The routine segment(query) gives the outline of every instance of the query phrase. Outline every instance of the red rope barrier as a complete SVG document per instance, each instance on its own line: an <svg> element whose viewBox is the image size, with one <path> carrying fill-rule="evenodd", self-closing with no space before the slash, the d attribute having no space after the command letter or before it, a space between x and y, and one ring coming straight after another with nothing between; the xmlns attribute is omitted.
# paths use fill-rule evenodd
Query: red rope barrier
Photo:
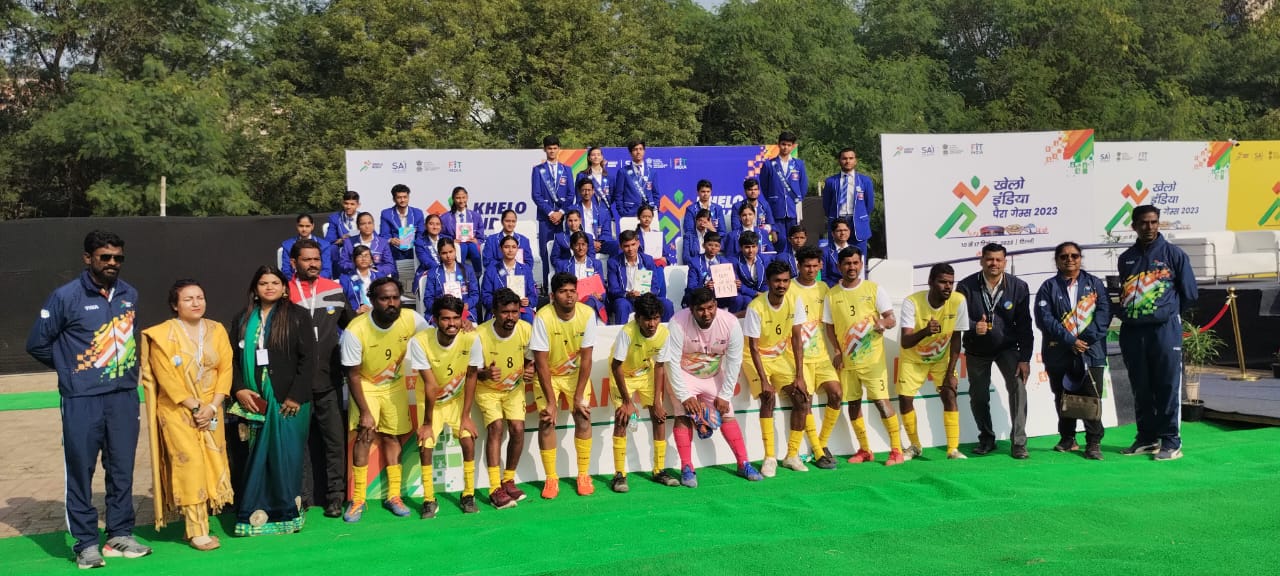
<svg viewBox="0 0 1280 576"><path fill-rule="evenodd" d="M1212 329L1223 317L1227 311L1230 305L1230 300L1228 300L1214 318L1204 326L1197 328L1198 332L1203 332ZM1183 337L1186 338L1191 336L1192 332L1184 332Z"/></svg>

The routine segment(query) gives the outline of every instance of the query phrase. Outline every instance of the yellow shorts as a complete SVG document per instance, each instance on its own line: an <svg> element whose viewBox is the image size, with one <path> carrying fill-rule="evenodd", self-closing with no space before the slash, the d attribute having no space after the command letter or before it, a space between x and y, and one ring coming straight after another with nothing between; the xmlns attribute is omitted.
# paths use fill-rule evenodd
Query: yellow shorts
<svg viewBox="0 0 1280 576"><path fill-rule="evenodd" d="M498 390L484 385L477 386L475 404L479 407L485 427L498 420L525 421L526 407L525 395L523 385L509 391Z"/></svg>
<svg viewBox="0 0 1280 576"><path fill-rule="evenodd" d="M553 394L558 398L564 397L566 402L573 407L577 383L577 375L560 377L552 376L552 383ZM534 389L534 398L536 407L540 410L546 408L547 402L540 384L535 384ZM583 402L590 404L593 397L593 388L589 381L584 391Z"/></svg>
<svg viewBox="0 0 1280 576"><path fill-rule="evenodd" d="M819 390L822 383L829 382L840 382L839 376L829 360L810 361L806 360L803 365L803 372L807 388L812 391Z"/></svg>
<svg viewBox="0 0 1280 576"><path fill-rule="evenodd" d="M930 364L907 362L900 362L897 384L899 396L917 397L926 379L932 379L936 389L941 387L947 374L947 362L939 362Z"/></svg>
<svg viewBox="0 0 1280 576"><path fill-rule="evenodd" d="M473 436L461 426L464 402L461 394L459 394L445 402L437 402L434 406L432 416L432 430L435 436L419 442L419 448L431 449L435 447L437 438L448 425L454 436L460 438L469 438ZM426 423L424 418L421 423Z"/></svg>
<svg viewBox="0 0 1280 576"><path fill-rule="evenodd" d="M654 377L652 372L641 376L628 377L626 381L629 393L631 394L633 402L645 407L651 407L654 402ZM623 402L618 388L614 386L609 390L613 405L616 408L621 406Z"/></svg>
<svg viewBox="0 0 1280 576"><path fill-rule="evenodd" d="M796 373L792 356L788 353L781 356L768 359L762 358L762 364L776 393L781 393L781 389L794 383ZM759 397L762 386L762 381L756 370L749 354L744 354L742 371L749 383L752 396Z"/></svg>
<svg viewBox="0 0 1280 576"><path fill-rule="evenodd" d="M888 400L890 396L887 381L887 371L884 363L878 363L874 365L846 367L841 370L841 380L844 399L850 402L857 402L863 399L870 400Z"/></svg>
<svg viewBox="0 0 1280 576"><path fill-rule="evenodd" d="M366 404L376 424L376 431L383 434L396 435L402 435L412 431L408 403L408 393L406 387L402 383L393 385L386 389L376 390L364 389L364 396ZM360 413L353 400L349 414L349 430L356 430L359 426Z"/></svg>

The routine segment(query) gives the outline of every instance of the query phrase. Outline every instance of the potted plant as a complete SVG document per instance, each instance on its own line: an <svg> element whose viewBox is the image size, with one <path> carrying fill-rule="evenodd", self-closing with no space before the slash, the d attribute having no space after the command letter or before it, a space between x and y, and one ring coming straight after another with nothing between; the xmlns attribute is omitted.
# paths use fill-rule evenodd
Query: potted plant
<svg viewBox="0 0 1280 576"><path fill-rule="evenodd" d="M1189 421L1198 421L1203 411L1203 404L1199 394L1200 378L1205 366L1217 359L1226 344L1212 329L1205 330L1184 320L1183 325L1184 336L1182 345L1184 370L1184 390L1185 400L1183 404L1183 419Z"/></svg>

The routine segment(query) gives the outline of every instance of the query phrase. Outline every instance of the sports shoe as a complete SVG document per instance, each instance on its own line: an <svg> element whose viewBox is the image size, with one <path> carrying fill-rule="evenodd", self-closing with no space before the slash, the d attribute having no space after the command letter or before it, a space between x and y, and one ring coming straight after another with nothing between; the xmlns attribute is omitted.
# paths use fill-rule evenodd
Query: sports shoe
<svg viewBox="0 0 1280 576"><path fill-rule="evenodd" d="M420 519L430 519L436 517L439 507L437 500L428 500L424 501L420 513Z"/></svg>
<svg viewBox="0 0 1280 576"><path fill-rule="evenodd" d="M671 475L666 470L662 470L653 475L653 480L658 483L670 487L677 487L681 485L680 480Z"/></svg>
<svg viewBox="0 0 1280 576"><path fill-rule="evenodd" d="M1101 451L1100 444L1096 443L1088 443L1084 451L1084 458L1091 460L1103 460L1103 456Z"/></svg>
<svg viewBox="0 0 1280 576"><path fill-rule="evenodd" d="M698 485L696 474L691 466L685 465L681 471L681 475L680 484L689 488L696 488Z"/></svg>
<svg viewBox="0 0 1280 576"><path fill-rule="evenodd" d="M382 507L391 512L398 517L406 517L410 515L410 511L399 496L396 496L383 501Z"/></svg>
<svg viewBox="0 0 1280 576"><path fill-rule="evenodd" d="M972 450L972 454L979 456L990 454L995 451L996 447L995 442L979 442L979 445Z"/></svg>
<svg viewBox="0 0 1280 576"><path fill-rule="evenodd" d="M1025 445L1014 445L1011 450L1011 456L1013 459L1024 460L1029 458L1029 453Z"/></svg>
<svg viewBox="0 0 1280 576"><path fill-rule="evenodd" d="M518 488L513 480L507 480L502 483L502 490L506 492L512 499L514 501L518 503L524 500L528 497L524 491Z"/></svg>
<svg viewBox="0 0 1280 576"><path fill-rule="evenodd" d="M914 445L910 445L903 449L904 460L911 460L919 457L923 454L920 448Z"/></svg>
<svg viewBox="0 0 1280 576"><path fill-rule="evenodd" d="M814 461L814 465L818 468L828 470L836 468L836 461L824 448L824 454Z"/></svg>
<svg viewBox="0 0 1280 576"><path fill-rule="evenodd" d="M105 567L106 563L96 545L84 549L79 552L76 557L76 562L79 569L88 569Z"/></svg>
<svg viewBox="0 0 1280 576"><path fill-rule="evenodd" d="M502 487L491 491L489 496L490 502L497 510L506 509L516 507L517 503L505 489L505 485L501 485Z"/></svg>
<svg viewBox="0 0 1280 576"><path fill-rule="evenodd" d="M341 499L330 499L327 503L324 509L324 517L337 518L343 516L343 508Z"/></svg>
<svg viewBox="0 0 1280 576"><path fill-rule="evenodd" d="M358 502L353 501L348 504L346 509L342 515L344 522L351 523L359 522L366 509L367 505L365 501Z"/></svg>
<svg viewBox="0 0 1280 576"><path fill-rule="evenodd" d="M797 472L807 472L808 468L801 460L801 459L795 455L785 458L781 462L782 466Z"/></svg>
<svg viewBox="0 0 1280 576"><path fill-rule="evenodd" d="M851 464L856 464L874 461L874 454L868 450L860 449L854 455L847 459L847 462Z"/></svg>
<svg viewBox="0 0 1280 576"><path fill-rule="evenodd" d="M625 493L629 492L629 485L628 487L626 476L620 473L615 473L614 477L612 478L610 486L612 491L616 493Z"/></svg>
<svg viewBox="0 0 1280 576"><path fill-rule="evenodd" d="M477 507L474 495L465 495L460 498L460 507L464 514L471 514L478 513L478 507Z"/></svg>
<svg viewBox="0 0 1280 576"><path fill-rule="evenodd" d="M1149 454L1154 454L1158 452L1160 448L1159 442L1154 441L1145 443L1141 441L1135 441L1130 447L1123 449L1120 453L1127 456Z"/></svg>
<svg viewBox="0 0 1280 576"><path fill-rule="evenodd" d="M150 554L153 550L149 547L141 544L132 536L116 536L108 539L102 550L102 555L106 557L121 557L129 559L139 558ZM1178 458L1182 454L1178 452Z"/></svg>
<svg viewBox="0 0 1280 576"><path fill-rule="evenodd" d="M900 450L892 450L888 458L885 463L885 466L894 466L905 462L905 458L903 452Z"/></svg>
<svg viewBox="0 0 1280 576"><path fill-rule="evenodd" d="M968 458L964 454L958 450L952 450L947 453L947 458L953 460L962 460Z"/></svg>
<svg viewBox="0 0 1280 576"><path fill-rule="evenodd" d="M585 474L582 474L577 477L577 494L580 496L588 496L594 494L594 488L591 477Z"/></svg>
<svg viewBox="0 0 1280 576"><path fill-rule="evenodd" d="M758 473L764 477L775 477L777 468L777 459L772 457L764 459Z"/></svg>
<svg viewBox="0 0 1280 576"><path fill-rule="evenodd" d="M1183 455L1183 454L1180 448L1166 448L1162 447L1155 455L1153 459L1157 461L1163 461L1180 459Z"/></svg>
<svg viewBox="0 0 1280 576"><path fill-rule="evenodd" d="M751 482L761 481L764 477L761 472L757 471L751 464L750 462L745 462L738 470L739 475ZM774 459L768 459L767 462Z"/></svg>
<svg viewBox="0 0 1280 576"><path fill-rule="evenodd" d="M559 490L559 478L549 478L544 481L544 485L540 495L544 499L554 499L558 496Z"/></svg>
<svg viewBox="0 0 1280 576"><path fill-rule="evenodd" d="M1078 451L1080 448L1077 442L1074 438L1063 438L1053 447L1053 451L1058 452L1064 452Z"/></svg>

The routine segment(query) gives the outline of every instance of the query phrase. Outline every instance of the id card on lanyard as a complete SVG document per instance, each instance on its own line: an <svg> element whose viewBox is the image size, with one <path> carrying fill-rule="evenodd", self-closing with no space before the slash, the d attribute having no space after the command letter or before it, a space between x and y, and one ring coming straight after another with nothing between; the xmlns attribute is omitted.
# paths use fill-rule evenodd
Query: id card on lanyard
<svg viewBox="0 0 1280 576"><path fill-rule="evenodd" d="M305 294L302 283L295 277L294 282L297 287L300 303L306 308L314 323L314 318L315 302L318 295L318 291L314 285L312 295L308 298L304 299ZM318 326L313 326L313 336L318 343Z"/></svg>
<svg viewBox="0 0 1280 576"><path fill-rule="evenodd" d="M994 312L998 305L1004 290L1004 280L1003 276L999 285L994 293L990 292L987 287L985 279L982 279L983 283L982 287L983 303L984 309L989 322L994 316Z"/></svg>
<svg viewBox="0 0 1280 576"><path fill-rule="evenodd" d="M269 363L269 354L266 348L264 329L266 321L262 318L260 313L260 321L257 328L257 335L256 339L257 345L255 352L256 366L267 366Z"/></svg>

